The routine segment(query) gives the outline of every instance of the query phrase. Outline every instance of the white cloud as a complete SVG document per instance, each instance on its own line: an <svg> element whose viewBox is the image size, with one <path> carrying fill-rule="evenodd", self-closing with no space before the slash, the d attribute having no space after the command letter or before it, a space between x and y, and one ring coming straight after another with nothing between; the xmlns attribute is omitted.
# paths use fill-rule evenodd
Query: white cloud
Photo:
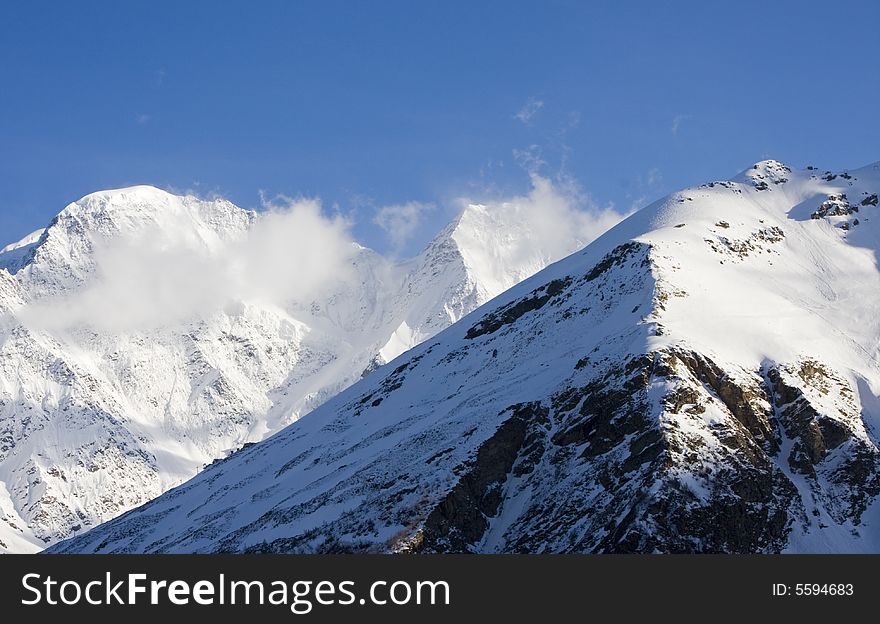
<svg viewBox="0 0 880 624"><path fill-rule="evenodd" d="M471 205L479 209L492 221L500 225L497 229L505 234L504 244L486 245L485 239L492 236L493 222L465 235L474 237L473 243L465 246L474 257L474 262L497 274L500 282L504 278L506 267L517 266L540 268L544 264L558 260L587 245L631 213L620 213L612 205L600 206L588 195L582 191L573 179L565 177L553 179L530 172L531 189L527 194L493 201L478 201L468 198L460 199L463 207ZM502 284L507 288L513 284Z"/></svg>
<svg viewBox="0 0 880 624"><path fill-rule="evenodd" d="M646 177L646 182L648 186L654 186L660 183L663 179L662 174L659 168L654 167L649 170Z"/></svg>
<svg viewBox="0 0 880 624"><path fill-rule="evenodd" d="M529 124L534 116L543 108L544 102L533 97L531 97L519 111L513 116L524 124Z"/></svg>
<svg viewBox="0 0 880 624"><path fill-rule="evenodd" d="M415 234L425 212L434 209L434 204L413 201L408 203L385 206L378 210L373 221L387 233L392 244L397 249L402 248Z"/></svg>
<svg viewBox="0 0 880 624"><path fill-rule="evenodd" d="M353 247L346 222L339 218L329 219L323 215L318 200L280 200L270 203L246 232L224 239L207 237L202 229L195 229L191 213L166 214L162 228L147 228L108 240L94 242L95 277L88 285L60 299L30 306L22 312L25 323L52 330L62 330L85 326L106 331L144 330L177 325L212 314L230 304L242 301L258 301L281 305L294 301L308 302L330 284L346 278Z"/></svg>
<svg viewBox="0 0 880 624"><path fill-rule="evenodd" d="M524 149L515 148L512 152L514 159L518 165L531 175L537 172L548 164L544 158L543 154L543 150L540 145L534 144Z"/></svg>
<svg viewBox="0 0 880 624"><path fill-rule="evenodd" d="M143 125L147 123L153 118L150 114L140 113L135 116L135 122L139 125Z"/></svg>
<svg viewBox="0 0 880 624"><path fill-rule="evenodd" d="M648 204L648 199L646 195L642 195L637 197L631 201L630 213L637 211L644 207Z"/></svg>
<svg viewBox="0 0 880 624"><path fill-rule="evenodd" d="M690 115L679 114L674 116L672 121L671 128L671 132L673 136L677 136L683 122L691 117Z"/></svg>

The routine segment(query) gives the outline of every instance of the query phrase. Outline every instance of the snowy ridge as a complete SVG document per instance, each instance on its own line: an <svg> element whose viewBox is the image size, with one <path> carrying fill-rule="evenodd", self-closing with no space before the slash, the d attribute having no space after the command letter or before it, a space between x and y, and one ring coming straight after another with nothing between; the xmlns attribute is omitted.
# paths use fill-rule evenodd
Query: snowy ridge
<svg viewBox="0 0 880 624"><path fill-rule="evenodd" d="M226 303L185 322L137 328L54 327L56 304L94 285L109 257L100 250L116 244L113 260L125 260L127 245L135 249L146 244L221 259L225 249L245 237L262 217L223 200L207 201L141 186L91 194L65 208L46 229L0 251L0 551L30 552L101 523L150 500L249 442L256 442L292 422L384 362L439 331L499 292L494 282L486 284L464 264L453 224L418 257L396 266L360 245L352 248L350 271L313 301L292 301L286 306L246 299ZM511 266L509 282L541 268L530 261L526 267Z"/></svg>
<svg viewBox="0 0 880 624"><path fill-rule="evenodd" d="M776 161L763 161L730 181L715 182L678 192L643 209L582 250L522 282L270 438L238 452L157 499L98 528L51 548L56 552L880 552L880 313L880 207L880 163L849 172L795 171Z"/></svg>

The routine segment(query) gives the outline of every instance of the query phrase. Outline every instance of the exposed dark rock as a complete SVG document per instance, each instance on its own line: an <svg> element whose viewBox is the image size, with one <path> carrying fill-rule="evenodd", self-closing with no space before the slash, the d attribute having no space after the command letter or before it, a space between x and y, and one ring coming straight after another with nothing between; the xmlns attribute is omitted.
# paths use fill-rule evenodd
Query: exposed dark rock
<svg viewBox="0 0 880 624"><path fill-rule="evenodd" d="M506 325L513 323L527 313L540 309L570 286L572 282L571 277L559 280L554 280L530 293L530 295L517 301L513 302L486 316L468 330L465 336L466 339L473 339L483 335L494 333Z"/></svg>
<svg viewBox="0 0 880 624"><path fill-rule="evenodd" d="M780 367L769 369L767 376L772 388L778 415L787 436L794 441L787 460L792 470L804 475L811 481L814 495L832 517L841 523L850 520L857 524L868 505L880 492L880 451L863 435L858 435L855 430L861 418L848 384L819 362L805 361L793 370L805 387L795 387L792 381L787 381ZM823 414L807 397L803 388L809 388L821 395L832 395L848 406L839 413Z"/></svg>
<svg viewBox="0 0 880 624"><path fill-rule="evenodd" d="M826 445L817 421L819 415L810 403L805 399L801 390L791 385L784 380L778 369L774 368L768 371L768 378L772 384L778 412L786 434L794 443L787 459L792 470L815 478L814 466L820 462L825 455Z"/></svg>
<svg viewBox="0 0 880 624"><path fill-rule="evenodd" d="M830 216L845 216L850 215L859 211L858 206L852 205L844 193L839 195L829 195L827 200L823 201L819 208L811 214L811 219L818 219Z"/></svg>
<svg viewBox="0 0 880 624"><path fill-rule="evenodd" d="M572 389L553 397L554 412L569 412L581 405L573 422L553 436L551 440L555 445L588 444L582 453L584 457L595 457L606 452L621 442L625 436L639 431L647 425L647 420L638 410L634 410L631 405L638 392L646 387L653 358L647 355L632 360L623 368L613 370L603 378L595 381L582 388ZM624 381L620 386L612 385L606 380L610 377L623 377ZM646 410L648 405L641 403L639 407ZM623 407L630 408L622 412Z"/></svg>
<svg viewBox="0 0 880 624"><path fill-rule="evenodd" d="M672 351L667 358L667 365L673 368L675 362L681 362L693 375L710 389L724 404L731 413L751 434L760 445L772 452L778 451L779 441L772 419L772 413L766 393L763 387L756 381L749 384L731 379L725 372L712 361L696 352Z"/></svg>
<svg viewBox="0 0 880 624"><path fill-rule="evenodd" d="M496 516L503 499L502 487L520 454L524 451L527 456L541 447L533 448L536 443L535 437L528 435L530 427L547 419L548 409L538 404L522 404L511 406L512 416L502 423L494 434L480 446L472 464L456 485L428 516L415 544L411 548L411 552L465 552L471 549L482 537L489 525L487 518Z"/></svg>
<svg viewBox="0 0 880 624"><path fill-rule="evenodd" d="M741 259L745 258L757 250L765 250L769 248L763 243L778 243L784 240L785 235L783 230L776 226L768 228L763 228L756 231L747 238L743 239L731 239L724 236L719 236L715 239L707 238L703 240L717 253L733 255Z"/></svg>
<svg viewBox="0 0 880 624"><path fill-rule="evenodd" d="M596 279L615 266L620 266L636 252L644 246L638 243L630 242L617 247L610 252L585 275L585 281L590 282Z"/></svg>
<svg viewBox="0 0 880 624"><path fill-rule="evenodd" d="M560 465L577 460L590 462L596 483L607 491L604 507L592 505L589 513L594 527L604 526L605 536L594 542L587 537L571 545L573 550L596 552L775 552L783 547L791 526L790 508L796 504L797 490L774 465L771 456L778 444L764 390L759 380L738 383L709 359L694 353L663 352L635 358L609 370L603 378L581 388L574 388L554 397L553 411L557 419L573 420L553 436L555 460ZM685 487L674 476L681 471L700 474L699 442L673 430L660 427L645 398L651 379L678 380L678 387L664 398L669 413L700 413L703 409L698 389L680 375L686 371L700 380L706 390L720 398L736 419L738 429L718 431L719 440L729 449L708 485L712 492L705 501ZM583 511L575 511L572 504L560 503L559 508L535 510L543 519L535 539L550 539L570 522L584 518ZM511 550L531 551L527 539L520 537ZM566 450L573 447L583 450L574 458Z"/></svg>

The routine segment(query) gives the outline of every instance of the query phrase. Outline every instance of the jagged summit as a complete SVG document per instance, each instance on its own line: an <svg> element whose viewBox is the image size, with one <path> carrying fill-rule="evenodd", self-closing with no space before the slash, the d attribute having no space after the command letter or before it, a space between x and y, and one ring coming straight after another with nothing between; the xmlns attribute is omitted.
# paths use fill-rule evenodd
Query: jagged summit
<svg viewBox="0 0 880 624"><path fill-rule="evenodd" d="M676 193L643 209L583 249L528 278L264 442L249 447L139 509L51 549L60 552L880 552L880 285L877 202L880 172L869 167L847 172L798 171L767 161L731 181L713 182ZM845 195L850 211L819 210L830 198Z"/></svg>
<svg viewBox="0 0 880 624"><path fill-rule="evenodd" d="M457 244L468 269L480 275L481 281L496 292L504 291L545 266L582 246L582 241L574 240L572 246L559 256L558 250L542 244L542 240L534 236L532 221L511 207L502 205L501 209L492 210L483 205L475 204L464 210L451 237Z"/></svg>

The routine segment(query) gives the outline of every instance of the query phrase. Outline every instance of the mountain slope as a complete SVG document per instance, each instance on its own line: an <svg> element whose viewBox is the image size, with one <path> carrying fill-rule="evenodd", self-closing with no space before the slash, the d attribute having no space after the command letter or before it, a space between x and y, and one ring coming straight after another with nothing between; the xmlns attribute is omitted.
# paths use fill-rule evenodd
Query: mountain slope
<svg viewBox="0 0 880 624"><path fill-rule="evenodd" d="M384 362L445 327L500 292L463 263L463 246L454 240L463 215L415 259L396 265L360 245L351 248L348 273L309 299L296 299L283 306L256 298L177 301L181 288L166 290L161 280L202 279L212 271L185 274L187 265L210 266L251 233L263 217L227 202L176 196L147 186L94 193L66 207L46 229L0 252L0 552L35 550L96 525L155 497L247 443L258 441L292 422ZM126 295L150 282L160 302L146 309L121 301L123 314L107 312L113 291L99 288L109 274ZM542 267L532 262L508 267L511 283ZM155 322L155 312L178 309L179 315ZM183 294L200 292L202 284L194 282Z"/></svg>
<svg viewBox="0 0 880 624"><path fill-rule="evenodd" d="M264 442L242 450L152 502L49 550L58 552L880 552L880 453L877 448L880 413L880 272L878 266L880 163L852 172L796 171L766 160L729 182L713 183L677 193L642 210L584 249L538 273Z"/></svg>

